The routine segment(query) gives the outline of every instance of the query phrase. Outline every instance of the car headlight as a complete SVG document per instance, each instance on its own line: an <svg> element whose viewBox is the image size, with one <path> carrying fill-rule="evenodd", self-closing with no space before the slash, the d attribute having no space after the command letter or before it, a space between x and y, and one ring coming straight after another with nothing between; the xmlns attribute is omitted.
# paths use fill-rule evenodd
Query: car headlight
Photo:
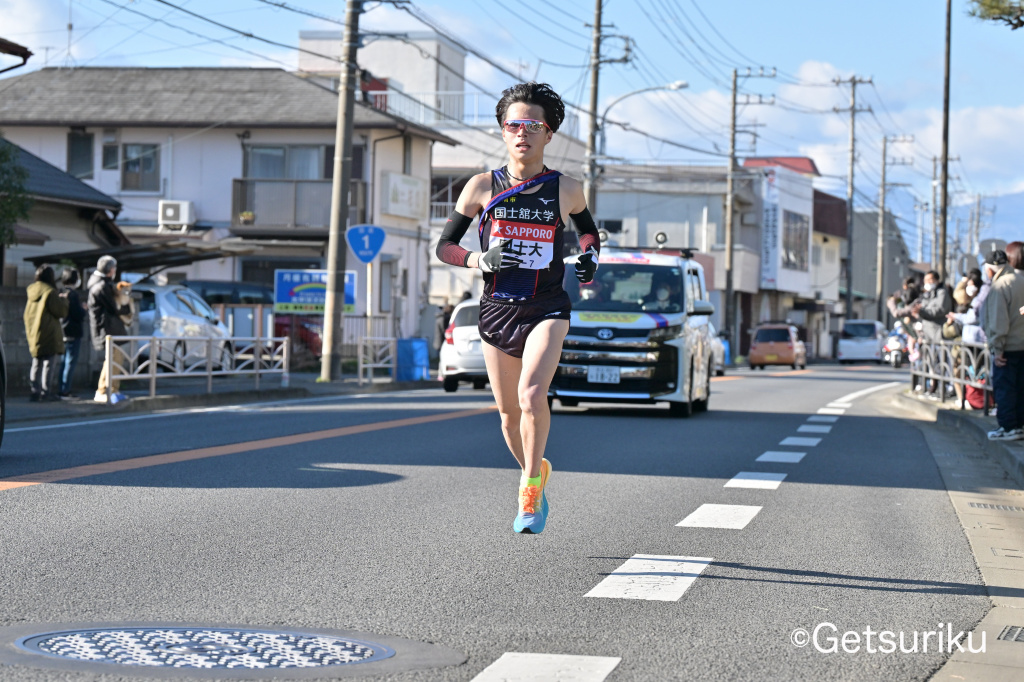
<svg viewBox="0 0 1024 682"><path fill-rule="evenodd" d="M664 341L676 338L682 335L682 325L671 325L669 326L655 329L650 332L648 336L648 341Z"/></svg>

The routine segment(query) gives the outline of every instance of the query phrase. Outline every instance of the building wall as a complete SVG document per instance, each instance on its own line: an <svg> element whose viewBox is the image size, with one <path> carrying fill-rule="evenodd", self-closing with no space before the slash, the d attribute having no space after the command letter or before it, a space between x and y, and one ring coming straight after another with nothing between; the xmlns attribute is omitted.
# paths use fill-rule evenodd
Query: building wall
<svg viewBox="0 0 1024 682"><path fill-rule="evenodd" d="M854 220L853 287L855 298L863 294L863 300L855 302L854 307L857 316L866 319L878 319L877 306L878 296L876 276L877 264L878 211L856 211ZM888 318L888 314L884 307L884 300L901 286L902 280L910 274L909 267L911 259L897 222L891 214L887 214L885 230L886 236L882 294L883 302L883 315Z"/></svg>
<svg viewBox="0 0 1024 682"><path fill-rule="evenodd" d="M813 232L813 188L811 179L782 167L765 168L765 180L763 186L764 208L764 219L762 223L762 275L761 288L793 293L807 292L811 287L810 263L811 257L811 236ZM799 249L786 241L787 223L787 213L805 221L806 238ZM790 263L797 262L802 266L797 268L786 266L787 255Z"/></svg>

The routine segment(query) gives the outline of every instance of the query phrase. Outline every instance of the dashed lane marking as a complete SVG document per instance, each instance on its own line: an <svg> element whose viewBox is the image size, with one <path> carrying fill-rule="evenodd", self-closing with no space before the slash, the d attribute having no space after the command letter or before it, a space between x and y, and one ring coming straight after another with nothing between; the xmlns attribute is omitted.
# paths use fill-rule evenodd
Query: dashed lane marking
<svg viewBox="0 0 1024 682"><path fill-rule="evenodd" d="M473 678L472 682L602 682L622 660L618 657L587 656L507 652Z"/></svg>
<svg viewBox="0 0 1024 682"><path fill-rule="evenodd" d="M832 408L821 408L817 410L817 414L840 416L846 413L846 409Z"/></svg>
<svg viewBox="0 0 1024 682"><path fill-rule="evenodd" d="M831 432L832 427L825 425L817 425L809 424L799 426L797 430L800 433L816 433L827 434Z"/></svg>
<svg viewBox="0 0 1024 682"><path fill-rule="evenodd" d="M782 481L786 478L787 474L783 474L762 472L740 472L726 483L723 487L763 489L769 489L774 490L778 488Z"/></svg>
<svg viewBox="0 0 1024 682"><path fill-rule="evenodd" d="M493 413L495 406L482 409L466 410L323 430L197 449L167 453L42 472L0 479L0 491L48 483L57 482L101 474L118 472L147 467L242 453L265 449L299 444L376 431Z"/></svg>
<svg viewBox="0 0 1024 682"><path fill-rule="evenodd" d="M787 463L799 463L807 453L782 451L767 451L754 460L760 462Z"/></svg>
<svg viewBox="0 0 1024 682"><path fill-rule="evenodd" d="M680 527L694 527L732 529L744 529L763 507L759 506L712 504L702 504L701 506L676 525Z"/></svg>
<svg viewBox="0 0 1024 682"><path fill-rule="evenodd" d="M838 421L839 416L826 416L814 415L808 417L807 422L828 423L833 424Z"/></svg>
<svg viewBox="0 0 1024 682"><path fill-rule="evenodd" d="M616 569L589 592L584 597L671 601L678 601L687 590L714 559L708 558L636 554Z"/></svg>
<svg viewBox="0 0 1024 682"><path fill-rule="evenodd" d="M901 382L889 382L851 393L840 398L832 402L837 403L849 403L868 394L889 388L901 385Z"/></svg>
<svg viewBox="0 0 1024 682"><path fill-rule="evenodd" d="M812 447L815 447L821 442L822 438L806 437L787 437L778 444L785 446Z"/></svg>
<svg viewBox="0 0 1024 682"><path fill-rule="evenodd" d="M846 402L835 401L828 403L827 407L835 409L848 409L853 407L852 403Z"/></svg>

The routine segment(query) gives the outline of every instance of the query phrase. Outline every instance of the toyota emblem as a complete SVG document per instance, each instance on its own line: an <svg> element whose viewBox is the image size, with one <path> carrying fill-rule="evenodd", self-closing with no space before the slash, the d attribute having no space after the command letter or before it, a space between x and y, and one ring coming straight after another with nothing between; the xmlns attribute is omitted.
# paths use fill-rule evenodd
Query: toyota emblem
<svg viewBox="0 0 1024 682"><path fill-rule="evenodd" d="M612 329L606 328L602 328L597 331L597 338L604 340L609 340L614 337L614 333Z"/></svg>

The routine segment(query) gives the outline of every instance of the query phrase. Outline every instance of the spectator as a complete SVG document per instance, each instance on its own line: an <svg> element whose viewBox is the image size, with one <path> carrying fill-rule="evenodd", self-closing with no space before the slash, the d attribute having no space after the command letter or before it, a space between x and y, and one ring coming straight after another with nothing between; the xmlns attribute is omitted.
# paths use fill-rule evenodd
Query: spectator
<svg viewBox="0 0 1024 682"><path fill-rule="evenodd" d="M125 315L131 312L130 306L117 306L113 280L117 265L117 260L110 256L102 256L97 263L97 268L90 277L88 284L88 305L93 348L105 354L105 336L126 336L126 329L119 315ZM107 389L109 380L112 404L127 399L119 391L119 381L109 379L112 372L105 357L94 401L107 402ZM123 365L128 358L119 345L113 343L111 359L114 365Z"/></svg>
<svg viewBox="0 0 1024 682"><path fill-rule="evenodd" d="M60 400L59 396L52 391L52 381L57 355L64 352L63 336L61 329L61 318L68 314L68 302L66 296L57 292L55 285L55 276L52 267L42 264L36 270L34 282L27 287L28 300L24 313L24 321L29 348L32 359L30 374L31 394L30 398L31 402Z"/></svg>
<svg viewBox="0 0 1024 682"><path fill-rule="evenodd" d="M917 334L914 329L913 312L913 306L920 300L920 288L916 277L910 276L905 279L902 284L902 289L887 300L887 307L895 320L902 322L903 331L906 335L910 362L916 362L920 356L917 350Z"/></svg>
<svg viewBox="0 0 1024 682"><path fill-rule="evenodd" d="M942 341L942 326L946 319L946 314L952 311L952 301L948 289L941 283L939 273L930 270L924 277L924 292L918 302L912 306L913 315L923 322L922 335L927 342L934 343Z"/></svg>
<svg viewBox="0 0 1024 682"><path fill-rule="evenodd" d="M981 271L974 268L961 282L954 293L954 299L958 302L958 311L947 314L947 320L957 322L962 325L962 341L971 344L984 344L986 341L983 329L983 307L991 286L984 283ZM961 312L959 306L965 305L966 309Z"/></svg>
<svg viewBox="0 0 1024 682"><path fill-rule="evenodd" d="M1024 250L1022 250L1024 243L1017 240L1006 245L1005 252L1009 265L1019 272L1024 268Z"/></svg>
<svg viewBox="0 0 1024 682"><path fill-rule="evenodd" d="M1024 305L1024 275L1018 274L1009 262L1005 252L997 250L989 254L983 267L983 280L991 286L984 308L984 328L993 362L992 384L998 410L997 414L998 428L988 433L989 440L1018 440L1024 437L1024 432L1021 428L1024 423L1024 317L1012 314Z"/></svg>
<svg viewBox="0 0 1024 682"><path fill-rule="evenodd" d="M60 376L60 388L59 393L61 398L71 398L76 397L71 394L71 385L74 373L79 357L86 313L78 290L81 283L78 271L74 268L64 268L61 277L62 290L66 292L69 309L67 317L62 320L63 332L63 339L65 348L63 366Z"/></svg>

